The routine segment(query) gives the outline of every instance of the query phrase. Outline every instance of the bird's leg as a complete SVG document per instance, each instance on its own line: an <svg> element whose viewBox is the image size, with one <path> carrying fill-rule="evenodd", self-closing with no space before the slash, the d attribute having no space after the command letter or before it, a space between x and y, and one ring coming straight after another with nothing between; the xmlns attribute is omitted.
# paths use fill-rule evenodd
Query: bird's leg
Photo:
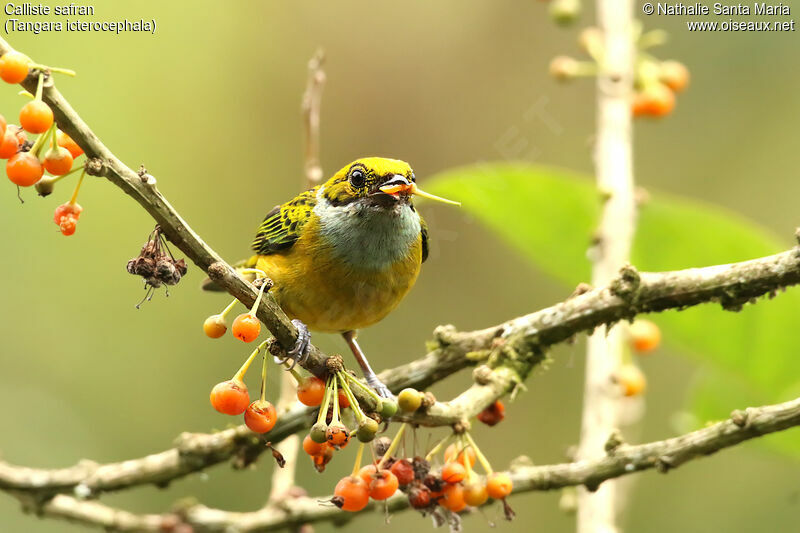
<svg viewBox="0 0 800 533"><path fill-rule="evenodd" d="M371 387L382 397L387 398L392 398L393 396L390 390L378 378L372 369L365 355L356 340L356 331L352 330L341 333L350 348L356 360L360 366L368 384Z"/></svg>
<svg viewBox="0 0 800 533"><path fill-rule="evenodd" d="M281 364L290 359L293 361L291 367L287 370L292 370L298 362L302 365L307 357L308 353L308 349L310 342L311 335L306 325L301 321L297 319L290 320L298 331L298 336L294 347L286 352L286 357L280 362Z"/></svg>

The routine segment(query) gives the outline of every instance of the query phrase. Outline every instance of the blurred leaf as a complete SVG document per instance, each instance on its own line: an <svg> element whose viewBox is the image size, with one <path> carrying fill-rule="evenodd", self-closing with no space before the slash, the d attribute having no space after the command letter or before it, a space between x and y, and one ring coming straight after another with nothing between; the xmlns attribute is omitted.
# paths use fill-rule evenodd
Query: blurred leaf
<svg viewBox="0 0 800 533"><path fill-rule="evenodd" d="M527 257L538 268L570 286L589 279L590 269L586 250L599 213L599 203L593 183L588 177L556 169L522 164L499 163L481 165L451 170L437 176L425 186L433 193L461 200L465 208ZM791 290L772 301L747 306L739 313L726 312L713 303L681 311L663 312L656 319L668 342L699 362L713 365L714 370L693 392L693 411L698 420L703 421L727 417L732 409L760 403L778 402L790 398L785 394L794 388L800 375L800 359L794 355L800 339L796 322L800 312L800 293ZM633 253L633 263L642 270L655 271L672 270L741 261L781 251L788 247L762 228L741 216L712 205L664 194L655 194L641 209ZM769 439L785 450L787 437ZM798 445L799 436L789 438Z"/></svg>

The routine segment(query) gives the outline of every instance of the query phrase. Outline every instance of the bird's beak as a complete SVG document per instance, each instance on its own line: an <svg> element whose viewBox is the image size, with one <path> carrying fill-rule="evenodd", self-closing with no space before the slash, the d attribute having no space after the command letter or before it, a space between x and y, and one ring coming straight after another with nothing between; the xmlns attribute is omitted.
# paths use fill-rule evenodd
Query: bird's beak
<svg viewBox="0 0 800 533"><path fill-rule="evenodd" d="M415 183L408 181L405 176L399 175L394 175L389 181L379 188L380 192L396 197L401 194L408 194L415 195L452 205L460 206L461 202L452 201L423 191L417 187Z"/></svg>

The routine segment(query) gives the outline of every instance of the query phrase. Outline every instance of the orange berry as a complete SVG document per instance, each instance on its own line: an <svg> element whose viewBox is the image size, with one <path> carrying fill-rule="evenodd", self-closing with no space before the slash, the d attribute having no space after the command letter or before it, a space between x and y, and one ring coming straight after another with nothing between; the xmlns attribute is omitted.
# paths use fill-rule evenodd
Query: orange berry
<svg viewBox="0 0 800 533"><path fill-rule="evenodd" d="M512 493L512 482L508 474L502 473L493 473L488 476L487 480L486 489L490 497L494 499L502 499Z"/></svg>
<svg viewBox="0 0 800 533"><path fill-rule="evenodd" d="M467 484L464 488L464 499L467 505L475 507L483 505L488 499L489 495L485 484L478 482Z"/></svg>
<svg viewBox="0 0 800 533"><path fill-rule="evenodd" d="M349 476L340 480L337 484L334 491L334 499L333 503L343 510L354 512L362 510L367 504L369 500L369 490L367 485L362 478L355 476Z"/></svg>
<svg viewBox="0 0 800 533"><path fill-rule="evenodd" d="M235 337L247 343L254 341L259 336L261 328L260 322L256 316L250 313L245 313L236 317L232 326L232 332Z"/></svg>
<svg viewBox="0 0 800 533"><path fill-rule="evenodd" d="M17 153L20 147L20 143L12 127L7 127L0 143L0 159L8 159Z"/></svg>
<svg viewBox="0 0 800 533"><path fill-rule="evenodd" d="M340 408L345 408L350 407L350 403L348 398L345 392L340 388L339 390L338 388L338 399Z"/></svg>
<svg viewBox="0 0 800 533"><path fill-rule="evenodd" d="M326 431L326 440L331 446L343 447L349 442L349 433L346 427L341 424L331 424Z"/></svg>
<svg viewBox="0 0 800 533"><path fill-rule="evenodd" d="M13 51L5 54L0 57L0 77L8 83L15 84L21 83L27 77L31 60L26 56L19 52Z"/></svg>
<svg viewBox="0 0 800 533"><path fill-rule="evenodd" d="M32 186L40 180L44 172L44 168L38 159L29 152L19 152L11 157L7 162L6 167L7 177L15 184L22 187Z"/></svg>
<svg viewBox="0 0 800 533"><path fill-rule="evenodd" d="M213 407L220 413L231 415L239 415L243 413L247 410L249 403L249 396L247 388L243 382L235 380L229 380L216 384L210 393L210 400Z"/></svg>
<svg viewBox="0 0 800 533"><path fill-rule="evenodd" d="M688 68L683 64L677 61L665 61L660 64L659 80L675 92L681 92L688 86L690 77Z"/></svg>
<svg viewBox="0 0 800 533"><path fill-rule="evenodd" d="M7 127L7 123L5 119L1 114L0 116L0 140L5 134L5 132Z"/></svg>
<svg viewBox="0 0 800 533"><path fill-rule="evenodd" d="M476 419L489 426L494 426L503 420L505 415L504 416L505 408L501 400L496 400L496 401L478 414Z"/></svg>
<svg viewBox="0 0 800 533"><path fill-rule="evenodd" d="M277 421L277 413L273 404L265 400L258 400L251 403L247 408L244 414L245 425L255 433L267 433L274 427Z"/></svg>
<svg viewBox="0 0 800 533"><path fill-rule="evenodd" d="M673 92L670 88L660 83L648 87L643 91L635 95L633 100L632 109L634 116L640 116L647 115L655 117L661 117L669 114L675 108L675 97Z"/></svg>
<svg viewBox="0 0 800 533"><path fill-rule="evenodd" d="M629 397L637 396L643 393L646 388L646 378L643 372L635 365L631 364L627 364L619 368L615 376L616 380L620 385L624 396Z"/></svg>
<svg viewBox="0 0 800 533"><path fill-rule="evenodd" d="M83 154L83 151L71 137L62 131L59 130L57 133L57 144L62 147L66 148L70 153L74 159Z"/></svg>
<svg viewBox="0 0 800 533"><path fill-rule="evenodd" d="M654 350L660 345L661 339L661 333L659 327L654 323L648 320L638 319L633 322L629 328L629 332L633 349L642 354L650 352Z"/></svg>
<svg viewBox="0 0 800 533"><path fill-rule="evenodd" d="M310 406L317 406L321 404L324 397L326 385L324 381L314 376L310 376L305 378L298 384L297 393L298 400L305 405Z"/></svg>
<svg viewBox="0 0 800 533"><path fill-rule="evenodd" d="M31 133L40 134L45 132L53 125L53 112L47 104L40 100L34 100L25 104L22 108L19 115L20 125L27 131Z"/></svg>
<svg viewBox="0 0 800 533"><path fill-rule="evenodd" d="M308 455L313 456L322 454L328 447L326 443L318 443L313 440L309 435L306 435L302 443L303 449Z"/></svg>
<svg viewBox="0 0 800 533"><path fill-rule="evenodd" d="M71 217L77 220L80 218L80 215L83 209L79 204L67 202L57 207L54 213L54 221L57 225L61 223L62 218L67 217Z"/></svg>
<svg viewBox="0 0 800 533"><path fill-rule="evenodd" d="M43 161L43 165L46 171L55 176L60 176L66 174L72 169L73 158L68 149L61 147L48 150Z"/></svg>
<svg viewBox="0 0 800 533"><path fill-rule="evenodd" d="M374 477L377 472L377 468L375 464L369 464L362 467L359 471L358 475L369 485L372 481Z"/></svg>
<svg viewBox="0 0 800 533"><path fill-rule="evenodd" d="M389 470L384 469L379 472L377 472L369 485L369 496L375 500L385 500L392 496L397 491L399 484L398 480L394 474Z"/></svg>
<svg viewBox="0 0 800 533"><path fill-rule="evenodd" d="M445 451L444 458L446 463L457 461L466 467L468 460L470 468L473 467L476 461L476 455L474 450L470 447L457 450L456 444L450 444Z"/></svg>
<svg viewBox="0 0 800 533"><path fill-rule="evenodd" d="M323 451L319 454L311 456L315 469L320 473L324 472L326 466L330 461L334 454L334 450L330 447L326 445L323 445Z"/></svg>
<svg viewBox="0 0 800 533"><path fill-rule="evenodd" d="M443 507L453 512L458 512L462 510L466 507L466 503L464 499L463 487L457 483L452 485L448 485L443 491L442 496L438 503Z"/></svg>
<svg viewBox="0 0 800 533"><path fill-rule="evenodd" d="M404 486L409 484L414 480L415 476L413 465L408 459L401 459L392 463L391 472L398 478L399 485Z"/></svg>
<svg viewBox="0 0 800 533"><path fill-rule="evenodd" d="M203 331L208 337L216 339L221 337L227 332L227 326L224 317L221 315L217 314L208 317L203 324Z"/></svg>
<svg viewBox="0 0 800 533"><path fill-rule="evenodd" d="M77 219L71 216L62 217L59 227L61 232L64 236L70 236L74 234L76 230Z"/></svg>
<svg viewBox="0 0 800 533"><path fill-rule="evenodd" d="M444 482L450 484L458 483L464 480L466 476L466 470L465 466L458 462L449 462L442 468L441 477Z"/></svg>

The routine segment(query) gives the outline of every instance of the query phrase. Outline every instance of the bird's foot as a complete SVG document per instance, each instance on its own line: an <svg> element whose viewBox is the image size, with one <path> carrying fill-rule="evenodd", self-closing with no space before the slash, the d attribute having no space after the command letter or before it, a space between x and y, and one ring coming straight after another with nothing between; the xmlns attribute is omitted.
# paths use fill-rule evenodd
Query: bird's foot
<svg viewBox="0 0 800 533"><path fill-rule="evenodd" d="M278 361L282 364L291 359L292 363L288 370L293 370L297 363L303 364L307 358L311 335L306 325L301 321L295 318L291 321L298 331L298 336L294 347L286 352L286 356Z"/></svg>
<svg viewBox="0 0 800 533"><path fill-rule="evenodd" d="M369 374L365 376L368 385L374 390L375 390L380 397L390 399L394 399L394 395L392 393L384 383L379 380L375 374Z"/></svg>

